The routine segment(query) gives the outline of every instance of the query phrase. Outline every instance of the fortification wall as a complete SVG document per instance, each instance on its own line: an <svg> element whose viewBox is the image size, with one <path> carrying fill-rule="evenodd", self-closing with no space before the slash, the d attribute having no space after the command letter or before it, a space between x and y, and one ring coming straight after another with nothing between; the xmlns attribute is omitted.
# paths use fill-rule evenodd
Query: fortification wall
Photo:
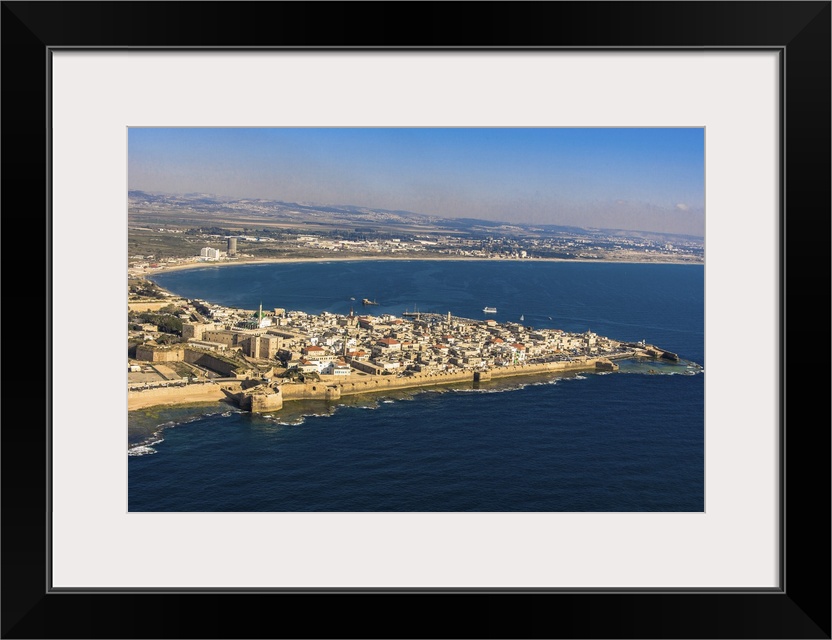
<svg viewBox="0 0 832 640"><path fill-rule="evenodd" d="M340 398L342 394L342 389L337 385L330 384L319 382L308 382L306 383L286 383L280 386L284 400L336 400Z"/></svg>
<svg viewBox="0 0 832 640"><path fill-rule="evenodd" d="M280 410L283 406L283 401L282 394L276 393L277 394L263 395L255 395L251 396L250 405L250 410L253 412L268 412Z"/></svg>
<svg viewBox="0 0 832 640"><path fill-rule="evenodd" d="M548 363L522 364L491 368L492 378L497 378L508 377L518 375L530 375L538 373L580 371L595 370L597 362L602 359L596 358L588 358L585 360L561 361Z"/></svg>
<svg viewBox="0 0 832 640"><path fill-rule="evenodd" d="M137 345L136 350L136 359L141 361L158 362L182 361L184 348L180 347L175 347L169 348L144 345Z"/></svg>
<svg viewBox="0 0 832 640"><path fill-rule="evenodd" d="M386 376L365 376L347 381L327 382L285 383L280 386L281 393L270 396L250 396L252 400L245 400L252 411L273 411L281 409L283 401L296 400L336 400L344 396L398 389L416 388L475 381L475 371L470 371L417 374L408 377ZM143 390L128 393L128 411L158 405L219 400L242 392L242 384L238 382L227 382L219 384L193 384L185 386ZM594 370L598 362L610 362L604 358L589 358L581 361L516 365L494 368L487 372L492 379L545 373ZM487 380L489 376L478 376L480 380ZM239 403L243 397L239 395L235 398Z"/></svg>
<svg viewBox="0 0 832 640"><path fill-rule="evenodd" d="M463 382L473 382L474 378L473 371L463 371L461 372L443 372L419 374L405 377L387 376L374 376L367 380L358 380L342 383L342 395L351 395L390 389L416 388L420 387Z"/></svg>
<svg viewBox="0 0 832 640"><path fill-rule="evenodd" d="M186 363L198 365L229 377L234 377L237 365L228 362L209 353L192 349L184 349L184 359Z"/></svg>
<svg viewBox="0 0 832 640"><path fill-rule="evenodd" d="M485 381L489 379L545 373L594 370L599 358L590 358L584 361L542 363L538 364L516 365L494 368L477 376L474 371L425 373L404 377L376 375L332 383L313 382L282 385L284 400L303 399L333 399L331 388L339 387L341 396L378 392L393 389L406 389L467 382L478 380Z"/></svg>
<svg viewBox="0 0 832 640"><path fill-rule="evenodd" d="M172 304L177 304L183 300L180 298L170 298L163 301L136 301L128 302L128 311L143 312L150 312L157 311Z"/></svg>
<svg viewBox="0 0 832 640"><path fill-rule="evenodd" d="M280 410L283 406L283 394L278 391L271 393L255 393L242 392L234 394L233 398L237 404L241 409L253 412L271 412Z"/></svg>
<svg viewBox="0 0 832 640"><path fill-rule="evenodd" d="M139 391L128 391L128 411L162 405L171 405L202 402L207 402L223 400L227 397L226 391L233 394L240 390L240 383L224 383L220 384L204 383L176 386L147 389Z"/></svg>
<svg viewBox="0 0 832 640"><path fill-rule="evenodd" d="M347 381L327 382L288 383L281 386L284 396L284 400L301 399L337 399L342 396L376 392L392 389L414 388L462 382L472 382L474 378L472 370L464 372L421 374L405 377L377 375L365 376Z"/></svg>

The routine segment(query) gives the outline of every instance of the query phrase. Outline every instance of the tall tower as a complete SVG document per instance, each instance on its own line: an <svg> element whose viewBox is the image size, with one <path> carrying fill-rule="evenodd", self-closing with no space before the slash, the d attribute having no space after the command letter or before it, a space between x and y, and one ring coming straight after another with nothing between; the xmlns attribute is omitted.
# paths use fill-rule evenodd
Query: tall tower
<svg viewBox="0 0 832 640"><path fill-rule="evenodd" d="M452 327L451 320L451 313L452 312L448 311L447 318L447 323L449 331Z"/></svg>
<svg viewBox="0 0 832 640"><path fill-rule="evenodd" d="M235 256L237 251L237 237L228 237L227 242L227 256Z"/></svg>

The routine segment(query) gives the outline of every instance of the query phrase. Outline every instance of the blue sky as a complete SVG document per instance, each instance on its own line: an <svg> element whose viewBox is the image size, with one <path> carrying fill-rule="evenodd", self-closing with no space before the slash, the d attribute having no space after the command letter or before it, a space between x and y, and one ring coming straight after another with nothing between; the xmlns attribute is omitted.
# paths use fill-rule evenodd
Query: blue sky
<svg viewBox="0 0 832 640"><path fill-rule="evenodd" d="M326 204L349 204L437 215L531 223L633 229L704 235L704 129L694 128L133 128L129 129L129 188L155 192L176 193L202 192L219 195Z"/></svg>

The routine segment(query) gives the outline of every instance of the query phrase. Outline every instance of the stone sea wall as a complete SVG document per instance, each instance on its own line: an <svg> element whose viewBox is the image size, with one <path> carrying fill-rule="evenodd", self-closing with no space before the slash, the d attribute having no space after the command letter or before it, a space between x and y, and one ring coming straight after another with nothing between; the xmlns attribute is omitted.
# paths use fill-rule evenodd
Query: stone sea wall
<svg viewBox="0 0 832 640"><path fill-rule="evenodd" d="M209 383L155 388L128 392L128 411L162 405L170 405L217 401L222 400L228 397L227 393L235 393L240 391L240 383L229 383L213 384Z"/></svg>
<svg viewBox="0 0 832 640"><path fill-rule="evenodd" d="M375 375L371 376L353 376L348 380L329 380L301 383L283 383L280 387L280 393L271 397L242 394L242 383L228 382L217 384L193 384L184 386L132 391L128 393L128 411L156 405L165 405L216 400L232 397L243 409L257 411L278 410L284 401L299 400L337 400L345 396L399 389L407 389L459 383L464 383L516 376L531 375L560 372L573 372L599 370L613 370L618 366L605 358L588 358L569 362L556 362L533 364L521 364L499 367L481 372L468 371L424 373L404 377Z"/></svg>
<svg viewBox="0 0 832 640"><path fill-rule="evenodd" d="M493 368L483 373L487 375L477 376L474 371L449 372L440 372L402 377L392 376L351 376L351 380L346 380L298 383L286 383L281 386L284 400L307 399L333 400L345 396L377 392L394 389L406 389L467 382L517 376L559 372L586 371L607 368L611 362L604 358L590 358L585 360L569 362L556 362L524 365L520 364Z"/></svg>

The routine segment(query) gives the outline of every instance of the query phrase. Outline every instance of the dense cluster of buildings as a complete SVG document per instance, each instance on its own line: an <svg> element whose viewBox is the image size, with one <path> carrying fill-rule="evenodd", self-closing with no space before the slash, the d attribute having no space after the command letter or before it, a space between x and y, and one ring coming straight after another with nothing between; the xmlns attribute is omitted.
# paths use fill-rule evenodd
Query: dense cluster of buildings
<svg viewBox="0 0 832 640"><path fill-rule="evenodd" d="M357 373L376 375L407 375L471 370L475 371L510 365L565 361L586 356L619 357L633 351L632 346L590 332L572 333L556 329L537 329L514 323L497 323L494 319L476 320L437 314L411 314L406 318L389 315L339 315L326 312L317 315L279 309L244 312L199 301L192 301L202 312L192 314L192 320L183 323L182 338L185 344L158 348L144 344L137 352L137 359L155 361L167 359L172 351L186 346L213 353L226 362L231 356L300 373L343 378Z"/></svg>

